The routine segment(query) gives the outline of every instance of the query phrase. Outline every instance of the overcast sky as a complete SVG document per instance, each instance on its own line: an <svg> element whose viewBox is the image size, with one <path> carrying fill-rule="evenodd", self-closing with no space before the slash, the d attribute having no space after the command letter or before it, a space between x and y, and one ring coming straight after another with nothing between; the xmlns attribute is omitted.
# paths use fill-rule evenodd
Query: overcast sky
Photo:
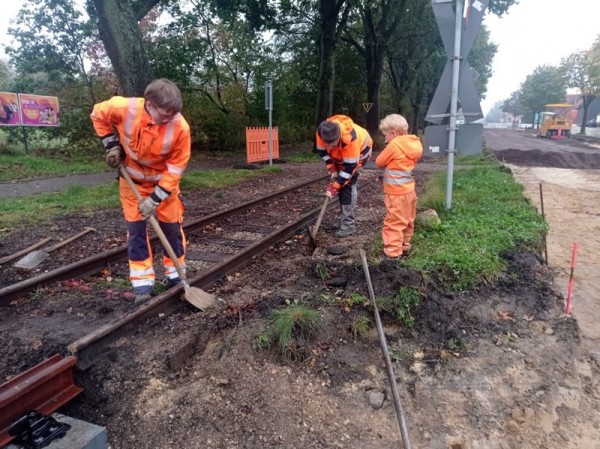
<svg viewBox="0 0 600 449"><path fill-rule="evenodd" d="M498 45L498 51L493 62L493 75L488 84L487 98L481 102L485 114L498 101L507 99L536 67L546 64L557 66L561 59L577 51L589 49L600 33L600 0L520 0L519 4L510 8L509 13L500 18L486 14L484 21L491 33L491 40ZM24 2L20 0L2 0L2 12L0 16L0 42L2 46L9 42L6 33L7 26ZM4 56L3 47L0 56Z"/></svg>

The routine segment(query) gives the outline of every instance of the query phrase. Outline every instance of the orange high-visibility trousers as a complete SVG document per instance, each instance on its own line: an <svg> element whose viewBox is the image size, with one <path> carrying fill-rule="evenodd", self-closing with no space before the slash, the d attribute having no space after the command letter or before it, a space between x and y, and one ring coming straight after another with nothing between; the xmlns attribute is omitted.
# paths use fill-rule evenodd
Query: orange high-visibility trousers
<svg viewBox="0 0 600 449"><path fill-rule="evenodd" d="M387 211L383 224L382 235L384 247L384 253L389 257L393 258L400 257L403 251L409 251L411 246L410 243L414 230L414 222L416 214L417 198L416 192L412 191L404 194L396 195L384 194L384 201Z"/></svg>
<svg viewBox="0 0 600 449"><path fill-rule="evenodd" d="M120 177L120 196L128 229L128 253L130 273L130 280L134 289L154 286L155 275L153 267L153 258L152 251L147 234L147 227L138 209L138 201L133 192L125 180ZM156 210L159 223L174 251L181 266L185 269L184 257L185 253L186 241L181 224L183 220L184 206L179 197L179 188L167 198L160 203ZM177 279L178 275L173 262L165 251L162 259L165 277L169 279ZM154 185L136 185L137 189L144 198L154 191Z"/></svg>

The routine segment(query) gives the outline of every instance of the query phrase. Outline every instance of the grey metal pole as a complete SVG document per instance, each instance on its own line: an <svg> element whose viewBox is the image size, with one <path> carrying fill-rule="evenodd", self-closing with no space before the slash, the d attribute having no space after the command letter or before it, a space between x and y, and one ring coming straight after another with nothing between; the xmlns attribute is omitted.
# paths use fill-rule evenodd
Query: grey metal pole
<svg viewBox="0 0 600 449"><path fill-rule="evenodd" d="M403 408L398 389L396 379L388 349L386 339L377 306L374 291L372 284L365 251L361 248L359 251L367 284L369 296L373 304L374 313L375 317L377 330L387 370L388 378L392 392L393 399L397 417L400 427L403 445L405 449L412 449L412 447L408 431L408 424L405 412Z"/></svg>
<svg viewBox="0 0 600 449"><path fill-rule="evenodd" d="M272 125L272 111L273 107L272 98L272 83L269 81L267 84L267 97L269 118L268 119L268 138L269 166L271 167L273 163L273 148Z"/></svg>
<svg viewBox="0 0 600 449"><path fill-rule="evenodd" d="M452 201L453 172L454 168L454 160L456 136L456 127L458 104L458 93L461 53L462 12L463 6L463 0L456 0L455 19L455 31L453 59L451 92L450 113L449 138L448 143L448 169L447 178L446 201L446 209L450 210Z"/></svg>

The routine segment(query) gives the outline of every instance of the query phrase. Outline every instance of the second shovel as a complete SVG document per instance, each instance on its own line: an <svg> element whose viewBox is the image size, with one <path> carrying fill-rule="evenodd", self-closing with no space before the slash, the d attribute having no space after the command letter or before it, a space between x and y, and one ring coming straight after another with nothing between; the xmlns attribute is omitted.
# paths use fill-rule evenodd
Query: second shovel
<svg viewBox="0 0 600 449"><path fill-rule="evenodd" d="M90 227L86 227L83 231L65 240L54 245L41 250L32 251L15 263L14 266L18 268L29 269L33 269L50 256L49 253L64 246L90 232L95 232L97 229Z"/></svg>

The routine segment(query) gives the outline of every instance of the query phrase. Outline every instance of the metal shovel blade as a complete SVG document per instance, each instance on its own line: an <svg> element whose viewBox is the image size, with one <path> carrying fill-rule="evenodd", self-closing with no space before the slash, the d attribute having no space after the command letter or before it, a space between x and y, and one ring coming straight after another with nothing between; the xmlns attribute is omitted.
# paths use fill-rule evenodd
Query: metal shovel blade
<svg viewBox="0 0 600 449"><path fill-rule="evenodd" d="M201 310L205 310L215 306L217 302L216 297L199 288L195 287L191 287L187 281L182 282L185 292L185 299L190 303L197 308Z"/></svg>
<svg viewBox="0 0 600 449"><path fill-rule="evenodd" d="M37 250L29 253L12 265L15 267L25 269L32 269L34 268L50 256L50 254L42 250Z"/></svg>

